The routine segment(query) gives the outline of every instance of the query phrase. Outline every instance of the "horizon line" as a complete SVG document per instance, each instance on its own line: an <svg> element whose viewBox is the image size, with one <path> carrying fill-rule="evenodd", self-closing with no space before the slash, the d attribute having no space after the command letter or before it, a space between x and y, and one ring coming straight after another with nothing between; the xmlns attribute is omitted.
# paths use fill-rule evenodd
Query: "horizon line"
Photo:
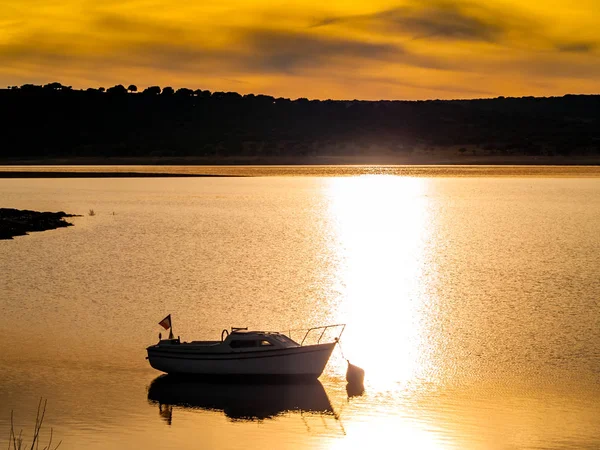
<svg viewBox="0 0 600 450"><path fill-rule="evenodd" d="M543 99L562 98L570 96L600 96L600 92L596 93L567 93L548 96L535 96L531 95L515 96L507 96L501 95L485 97L468 97L444 99L438 98L408 99L389 99L381 98L376 100L370 99L362 99L356 98L352 99L316 98L298 97L294 99L290 97L277 97L269 94L259 93L248 93L242 94L236 91L214 91L184 87L177 88L170 86L147 85L144 90L138 89L136 85L130 84L129 86L136 86L136 91L129 91L128 87L122 84L118 84L105 88L101 86L97 87L82 87L74 88L70 85L64 85L59 82L55 81L44 84L25 83L20 85L9 85L5 88L0 88L0 91L19 91L25 86L38 88L60 92L64 91L79 92L84 92L92 90L100 94L109 94L108 89L123 87L126 92L114 93L118 95L128 94L133 95L143 94L147 89L159 87L160 93L145 95L153 95L157 96L162 95L174 95L181 90L188 90L193 93L200 92L209 93L211 98L215 94L235 94L244 98L259 97L261 96L274 98L274 100L305 101L325 102L329 101L338 102L427 102L439 101L441 102L516 99ZM162 92L166 88L171 88L173 92L166 94ZM55 85L57 89L52 88L51 85Z"/></svg>

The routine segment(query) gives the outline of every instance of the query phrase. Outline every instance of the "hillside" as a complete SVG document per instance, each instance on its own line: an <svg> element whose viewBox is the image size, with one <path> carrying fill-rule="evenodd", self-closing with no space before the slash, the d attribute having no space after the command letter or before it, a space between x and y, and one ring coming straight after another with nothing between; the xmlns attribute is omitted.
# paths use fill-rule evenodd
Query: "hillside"
<svg viewBox="0 0 600 450"><path fill-rule="evenodd" d="M19 88L0 90L0 109L3 119L0 124L3 141L0 152L0 161L5 163L56 160L78 162L118 158L128 161L184 161L217 164L235 162L304 163L358 162L421 163L431 162L534 163L600 163L600 96L569 95L549 98L507 98L443 101L342 101L275 98L263 95L242 95L235 93L150 88L141 93L129 92L122 86L103 91L94 89L74 90L56 83L43 86L26 85Z"/></svg>

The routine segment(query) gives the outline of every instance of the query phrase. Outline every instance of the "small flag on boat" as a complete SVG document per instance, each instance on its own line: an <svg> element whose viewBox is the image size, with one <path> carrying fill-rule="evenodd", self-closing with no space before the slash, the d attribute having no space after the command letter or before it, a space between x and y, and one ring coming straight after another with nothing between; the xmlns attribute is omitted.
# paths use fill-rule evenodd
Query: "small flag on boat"
<svg viewBox="0 0 600 450"><path fill-rule="evenodd" d="M158 323L158 324L167 330L170 328L171 328L171 316L170 314Z"/></svg>

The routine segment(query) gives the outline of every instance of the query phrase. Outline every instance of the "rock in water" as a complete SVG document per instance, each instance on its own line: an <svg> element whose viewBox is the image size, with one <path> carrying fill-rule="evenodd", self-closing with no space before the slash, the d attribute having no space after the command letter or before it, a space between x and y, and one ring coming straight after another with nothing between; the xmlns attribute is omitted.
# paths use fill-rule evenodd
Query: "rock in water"
<svg viewBox="0 0 600 450"><path fill-rule="evenodd" d="M39 212L27 210L20 210L8 208L0 208L0 239L10 239L14 236L26 235L28 232L48 230L63 227L72 226L72 224L64 220L65 217L75 217L75 215L67 214L63 212Z"/></svg>

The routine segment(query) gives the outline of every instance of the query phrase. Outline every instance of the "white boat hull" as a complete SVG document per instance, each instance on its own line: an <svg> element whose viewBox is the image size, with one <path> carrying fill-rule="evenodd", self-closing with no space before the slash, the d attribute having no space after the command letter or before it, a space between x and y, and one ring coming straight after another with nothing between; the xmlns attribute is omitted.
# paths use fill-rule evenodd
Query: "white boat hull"
<svg viewBox="0 0 600 450"><path fill-rule="evenodd" d="M180 348L161 348L157 346L148 348L148 357L150 364L154 369L170 374L179 374L213 376L249 376L318 378L322 373L335 346L335 342L291 348L233 353L222 353L191 351Z"/></svg>

